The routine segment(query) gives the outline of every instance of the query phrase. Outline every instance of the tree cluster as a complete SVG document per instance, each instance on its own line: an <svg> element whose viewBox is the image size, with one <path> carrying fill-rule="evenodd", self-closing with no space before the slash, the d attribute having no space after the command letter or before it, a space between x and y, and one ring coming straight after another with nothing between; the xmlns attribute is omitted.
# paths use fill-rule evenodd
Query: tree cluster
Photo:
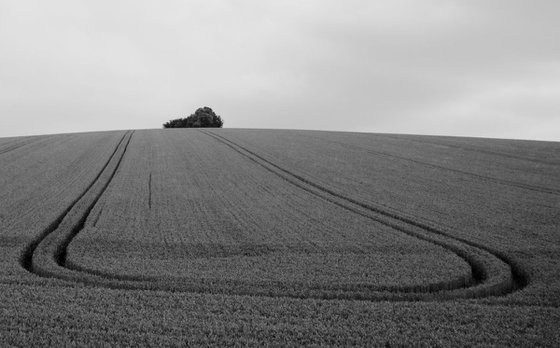
<svg viewBox="0 0 560 348"><path fill-rule="evenodd" d="M165 128L221 128L224 122L221 117L214 112L210 107L205 106L196 110L194 114L192 114L186 118L180 118L171 120L162 125Z"/></svg>

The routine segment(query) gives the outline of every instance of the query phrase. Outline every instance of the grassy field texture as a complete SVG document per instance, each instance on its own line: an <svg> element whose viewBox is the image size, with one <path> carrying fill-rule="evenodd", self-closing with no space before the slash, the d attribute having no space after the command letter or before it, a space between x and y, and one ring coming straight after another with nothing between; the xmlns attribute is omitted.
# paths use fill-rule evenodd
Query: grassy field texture
<svg viewBox="0 0 560 348"><path fill-rule="evenodd" d="M117 342L136 345L227 344L236 341L249 344L385 345L422 343L440 345L504 344L509 345L558 345L560 321L560 145L556 143L460 138L301 131L243 130L148 130L89 133L0 139L0 279L1 297L0 342L7 344L73 344Z"/></svg>

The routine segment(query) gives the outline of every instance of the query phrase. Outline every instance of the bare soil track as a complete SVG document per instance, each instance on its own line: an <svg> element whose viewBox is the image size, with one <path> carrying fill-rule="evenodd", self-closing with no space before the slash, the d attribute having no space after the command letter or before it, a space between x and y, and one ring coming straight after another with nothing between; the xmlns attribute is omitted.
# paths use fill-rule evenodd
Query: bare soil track
<svg viewBox="0 0 560 348"><path fill-rule="evenodd" d="M279 297L303 297L327 299L357 299L373 301L436 301L463 298L477 298L506 295L527 286L528 277L516 263L500 251L454 235L437 226L432 226L377 206L372 205L342 194L298 174L258 154L254 151L231 140L215 131L201 131L213 140L238 153L294 186L341 208L392 228L396 231L442 247L457 255L468 263L472 273L469 279L459 278L426 286L408 287L369 287L366 293L358 296L351 292L346 293L343 289L333 295L325 294L318 289L311 289L306 293L294 294L288 291L266 292L240 290L233 293ZM164 280L155 278L119 276L78 266L67 261L67 249L72 240L83 229L86 219L117 173L134 133L132 131L125 134L101 171L89 186L38 238L28 245L21 256L20 263L27 270L42 277L50 277L97 286L122 289L141 289L196 292L214 292L212 286L201 283L197 283L196 279L178 279ZM150 173L148 183L150 196L148 202L151 209L152 176Z"/></svg>

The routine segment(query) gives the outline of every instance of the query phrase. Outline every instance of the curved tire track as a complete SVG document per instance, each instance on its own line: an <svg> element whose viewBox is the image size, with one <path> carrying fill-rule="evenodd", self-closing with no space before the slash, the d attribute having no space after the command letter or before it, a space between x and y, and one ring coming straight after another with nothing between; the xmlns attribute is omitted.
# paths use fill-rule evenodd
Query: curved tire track
<svg viewBox="0 0 560 348"><path fill-rule="evenodd" d="M463 258L471 266L475 285L470 287L438 294L437 298L469 298L504 295L526 286L528 281L528 276L519 265L502 252L463 238L457 237L436 228L395 213L382 208L376 207L343 195L286 169L243 146L213 132L201 131L234 150L295 185L322 198L349 210L391 227L399 231L423 240L443 247Z"/></svg>
<svg viewBox="0 0 560 348"><path fill-rule="evenodd" d="M59 257L64 254L66 246L82 226L93 207L110 182L116 171L123 157L127 147L132 137L133 131L129 131L123 135L112 154L99 173L81 195L54 221L35 239L23 250L20 256L20 264L27 270L35 274L48 276L50 272L46 269L45 265L50 265L52 261L58 262Z"/></svg>
<svg viewBox="0 0 560 348"><path fill-rule="evenodd" d="M392 215L335 193L319 186L284 169L241 146L213 133L203 131L210 137L220 142L298 187L346 209L384 224L404 233L445 248L463 258L472 267L472 279L459 278L442 283L404 288L373 288L366 286L361 289L351 289L350 294L344 288L324 289L311 286L304 289L289 289L284 282L270 282L261 288L248 288L246 281L227 282L228 288L216 287L216 280L180 279L162 279L137 276L117 275L84 268L67 260L66 256L67 248L74 237L83 229L85 222L91 211L110 183L120 166L132 137L133 131L125 134L101 172L81 196L36 240L26 248L20 260L23 267L36 275L109 288L178 291L283 297L364 300L376 301L385 300L397 301L426 300L439 300L503 295L525 285L525 279L522 273L504 257L482 246L450 236L429 226L397 216Z"/></svg>

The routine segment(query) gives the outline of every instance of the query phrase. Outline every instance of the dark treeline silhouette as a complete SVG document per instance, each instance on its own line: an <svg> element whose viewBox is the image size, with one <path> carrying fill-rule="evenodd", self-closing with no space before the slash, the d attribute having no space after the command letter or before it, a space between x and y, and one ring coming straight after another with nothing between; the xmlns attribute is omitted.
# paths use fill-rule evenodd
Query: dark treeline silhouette
<svg viewBox="0 0 560 348"><path fill-rule="evenodd" d="M211 108L206 106L196 110L194 114L192 114L186 118L180 118L171 120L164 124L163 125L164 128L221 128L224 122L221 117L214 112Z"/></svg>

